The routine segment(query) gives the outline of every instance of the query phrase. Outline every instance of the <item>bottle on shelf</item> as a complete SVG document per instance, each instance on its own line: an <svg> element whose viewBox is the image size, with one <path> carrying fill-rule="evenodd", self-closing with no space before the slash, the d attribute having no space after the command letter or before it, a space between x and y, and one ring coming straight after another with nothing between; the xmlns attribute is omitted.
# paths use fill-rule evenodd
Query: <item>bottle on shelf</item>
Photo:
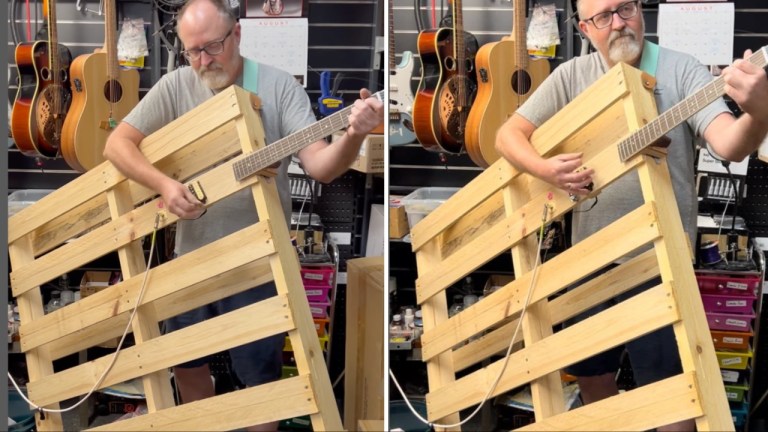
<svg viewBox="0 0 768 432"><path fill-rule="evenodd" d="M395 333L399 333L403 331L404 328L402 318L400 314L395 314L393 317L392 321L391 321L389 329L391 334Z"/></svg>
<svg viewBox="0 0 768 432"><path fill-rule="evenodd" d="M59 281L59 287L61 302L62 306L65 306L74 302L74 293L69 287L68 276L65 272L61 277Z"/></svg>
<svg viewBox="0 0 768 432"><path fill-rule="evenodd" d="M449 308L448 312L449 318L459 313L463 309L464 297L462 294L457 294L453 296L453 303Z"/></svg>
<svg viewBox="0 0 768 432"><path fill-rule="evenodd" d="M53 290L51 293L51 298L45 307L45 313L50 313L62 307L61 295L61 291L57 290Z"/></svg>
<svg viewBox="0 0 768 432"><path fill-rule="evenodd" d="M403 324L405 329L408 330L412 330L414 327L414 313L413 309L409 308L407 308L403 317Z"/></svg>

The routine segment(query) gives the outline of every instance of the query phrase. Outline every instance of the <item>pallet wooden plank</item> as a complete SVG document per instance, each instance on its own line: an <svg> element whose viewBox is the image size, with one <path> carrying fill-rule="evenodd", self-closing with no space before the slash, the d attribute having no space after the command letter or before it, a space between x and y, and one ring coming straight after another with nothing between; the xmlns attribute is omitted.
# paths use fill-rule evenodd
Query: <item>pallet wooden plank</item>
<svg viewBox="0 0 768 432"><path fill-rule="evenodd" d="M601 78L599 82L587 89L570 104L561 110L548 122L552 127L538 129L531 138L540 154L547 154L559 143L571 136L582 125L587 124L602 113L604 106L592 103L583 103L581 101L602 100L607 106L627 95L624 74L635 74L630 68L613 68ZM417 252L422 245L431 240L446 229L459 217L464 215L502 187L520 173L501 158L479 175L479 180L472 182L456 193L456 198L449 203L445 203L436 209L412 229L412 249Z"/></svg>
<svg viewBox="0 0 768 432"><path fill-rule="evenodd" d="M223 91L216 97L210 99L193 110L144 139L140 144L140 149L151 163L155 163L224 124L240 116L236 102L238 92L245 92L232 87ZM107 188L125 179L110 162L106 161L81 175L78 179L63 186L56 193L42 198L36 205L24 209L9 219L9 242L12 242L43 225L52 219L62 215L102 192ZM105 189L98 186L106 185Z"/></svg>
<svg viewBox="0 0 768 432"><path fill-rule="evenodd" d="M286 294L296 327L288 333L300 375L309 375L311 383L310 387L319 410L309 416L314 430L343 430L343 425L335 400L328 371L317 336L301 278L298 257L292 245L281 203L274 180L268 178L254 184L251 189L260 220L269 220L276 253L270 257L270 264L277 292L282 295ZM265 145L265 138L260 116L251 107L251 98L244 94L238 94L238 101L244 116L236 122L243 153L248 154Z"/></svg>
<svg viewBox="0 0 768 432"><path fill-rule="evenodd" d="M149 431L236 430L255 424L261 424L317 412L317 405L310 388L310 380L308 376L298 376L241 390L206 399L185 404L156 413L144 415L90 429L90 431Z"/></svg>
<svg viewBox="0 0 768 432"><path fill-rule="evenodd" d="M559 414L564 410L563 399L563 391L559 371L554 371L530 382L531 394L536 419L546 418ZM549 305L546 297L525 306L527 301L523 300L523 312L520 318L524 344L530 346L548 338L553 334L553 324ZM534 289L539 272L541 253L536 235L528 235L525 240L518 243L510 249L515 274L524 274L531 275L530 291ZM515 183L520 183L524 179L515 179L508 188L503 189L505 212L508 216L514 214L515 210L531 199L527 188L515 187ZM549 206L542 213L541 225L542 230L550 216ZM542 239L544 231L538 231ZM528 295L532 297L532 292Z"/></svg>
<svg viewBox="0 0 768 432"><path fill-rule="evenodd" d="M656 212L652 204L645 204L584 241L579 243L551 260L543 264L538 276L536 287L531 300L533 304L563 289L569 281L577 281L636 248L652 241L660 235L656 221ZM427 359L488 328L507 317L517 314L521 309L533 275L528 272L488 296L484 301L475 304L438 326L424 330L422 337L422 357ZM623 241L611 248L602 249L598 247L619 236L623 236ZM574 260L581 260L583 265L573 266Z"/></svg>
<svg viewBox="0 0 768 432"><path fill-rule="evenodd" d="M208 320L202 323L166 334L122 350L100 388L122 382L154 372L164 370L177 364L196 359L205 354L217 353L242 344L294 329L293 316L288 307L286 296L279 295ZM29 398L34 401L45 404L66 399L87 393L97 379L112 360L111 354L28 383ZM260 317L256 321L253 317Z"/></svg>
<svg viewBox="0 0 768 432"><path fill-rule="evenodd" d="M669 204L660 209L659 224L664 228L665 236L655 242L662 279L675 281L673 295L677 302L683 320L673 326L684 372L696 371L701 390L699 400L705 415L696 418L697 430L733 430L734 426L721 377L718 377L719 367L698 287L693 270L687 239L677 208L672 182L666 164L666 160L654 160L646 155L641 157L647 160L638 171L645 199L663 200Z"/></svg>
<svg viewBox="0 0 768 432"><path fill-rule="evenodd" d="M11 272L11 280L14 296L18 295L28 289L46 282L60 275L94 260L136 239L151 233L154 228L159 206L159 197L137 208L65 245L39 258L32 263ZM258 181L258 177L253 177L240 182L235 180L231 167L235 160L216 167L196 178L203 188L208 198L206 205L211 205L239 190ZM167 211L159 227L166 226L176 221L178 217Z"/></svg>
<svg viewBox="0 0 768 432"><path fill-rule="evenodd" d="M651 384L625 392L621 394L523 427L517 430L524 431L567 431L572 430L591 431L604 430L627 431L650 430L659 425L669 424L703 415L701 407L697 402L699 390L694 373L685 373Z"/></svg>
<svg viewBox="0 0 768 432"><path fill-rule="evenodd" d="M651 289L629 299L589 319L562 330L543 341L514 353L510 357L509 364L493 395L497 395L529 382L534 379L557 370L612 347L650 332L679 320L675 302L671 297L671 286L667 283ZM498 374L504 360L502 358L485 368L463 377L451 384L435 390L431 388L427 398L427 406L429 418L434 419L450 413L454 413L479 402ZM642 315L634 314L639 310L645 311ZM456 398L456 394L461 394L462 398Z"/></svg>
<svg viewBox="0 0 768 432"><path fill-rule="evenodd" d="M553 325L559 324L581 312L626 291L659 275L657 260L653 250L649 250L620 266L585 283L576 290L572 290L553 299L550 303ZM517 324L517 319L509 321L500 321L501 325L479 339L457 349L453 353L454 364L456 371L460 371L494 355L500 355L505 352L510 342L510 338ZM522 336L518 335L515 342L522 341Z"/></svg>
<svg viewBox="0 0 768 432"><path fill-rule="evenodd" d="M27 368L28 380L35 381L54 373L51 355L48 348L44 347L25 354ZM21 323L33 321L44 315L43 304L41 291L39 287L30 290L16 299ZM34 260L30 238L23 238L9 245L9 257L12 263L25 264ZM44 420L36 413L35 428L39 431L55 431L64 429L60 413L52 413L46 416ZM60 409L59 403L52 403L42 407L53 409Z"/></svg>

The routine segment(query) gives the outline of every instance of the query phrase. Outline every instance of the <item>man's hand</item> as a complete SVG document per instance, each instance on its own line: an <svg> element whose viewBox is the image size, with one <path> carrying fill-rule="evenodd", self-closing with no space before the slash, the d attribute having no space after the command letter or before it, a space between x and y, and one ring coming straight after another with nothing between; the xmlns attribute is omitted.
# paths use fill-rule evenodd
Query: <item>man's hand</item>
<svg viewBox="0 0 768 432"><path fill-rule="evenodd" d="M726 94L732 98L741 108L745 112L749 114L759 121L764 122L768 122L768 104L764 101L768 100L768 80L766 76L766 71L746 60L752 55L751 50L747 50L744 55L744 59L738 59L732 65L725 68L722 74L725 83L724 88Z"/></svg>
<svg viewBox="0 0 768 432"><path fill-rule="evenodd" d="M185 185L175 180L169 178L162 186L161 194L165 207L172 213L183 219L198 219L206 210L202 202L199 201Z"/></svg>
<svg viewBox="0 0 768 432"><path fill-rule="evenodd" d="M566 191L571 195L585 196L590 193L589 187L592 182L592 177L594 170L590 168L581 168L581 153L567 153L555 156L545 160L539 177L551 184Z"/></svg>
<svg viewBox="0 0 768 432"><path fill-rule="evenodd" d="M349 125L347 129L347 133L353 136L362 136L366 135L377 126L383 123L384 119L384 103L376 98L372 98L369 90L364 88L360 90L360 99L356 100L352 106L351 112L349 118Z"/></svg>

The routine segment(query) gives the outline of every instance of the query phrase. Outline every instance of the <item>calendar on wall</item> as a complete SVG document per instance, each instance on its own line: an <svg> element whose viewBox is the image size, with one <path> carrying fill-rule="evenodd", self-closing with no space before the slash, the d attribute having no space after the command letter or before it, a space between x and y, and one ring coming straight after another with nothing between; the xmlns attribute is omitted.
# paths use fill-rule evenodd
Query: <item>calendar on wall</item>
<svg viewBox="0 0 768 432"><path fill-rule="evenodd" d="M665 3L659 5L658 25L659 45L665 47L693 55L704 65L727 65L733 62L734 18L735 12L733 3L681 3L677 4Z"/></svg>
<svg viewBox="0 0 768 432"><path fill-rule="evenodd" d="M305 87L307 79L308 23L307 18L290 18L282 19L272 18L268 19L241 19L242 35L240 45L241 54L256 61L282 69L291 74Z"/></svg>

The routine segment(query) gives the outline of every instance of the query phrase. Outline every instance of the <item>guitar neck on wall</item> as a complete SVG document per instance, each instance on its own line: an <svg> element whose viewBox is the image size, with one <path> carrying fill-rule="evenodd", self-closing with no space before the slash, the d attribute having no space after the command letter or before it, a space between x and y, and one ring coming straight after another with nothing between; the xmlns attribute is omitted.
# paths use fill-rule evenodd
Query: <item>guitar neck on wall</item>
<svg viewBox="0 0 768 432"><path fill-rule="evenodd" d="M124 70L119 67L117 55L117 14L114 0L108 0L106 5L105 24L105 49L100 52L78 56L71 65L71 80L73 84L72 105L63 125L61 153L68 165L77 171L84 172L104 161L103 152L109 133L135 106L139 99L139 74L137 70Z"/></svg>
<svg viewBox="0 0 768 432"><path fill-rule="evenodd" d="M402 145L414 142L416 137L413 132L414 128L411 113L414 98L411 88L411 79L414 67L413 56L410 51L403 52L401 64L395 65L395 46L393 0L389 0L389 71L390 75L389 84L389 132L388 141L390 146Z"/></svg>
<svg viewBox="0 0 768 432"><path fill-rule="evenodd" d="M47 41L22 42L16 47L15 57L19 78L19 86L12 110L11 133L18 149L27 156L35 157L54 158L59 154L63 123L71 101L69 77L69 68L72 58L69 49L63 45L57 43L56 10L54 0L43 1L43 7L47 18L49 38Z"/></svg>
<svg viewBox="0 0 768 432"><path fill-rule="evenodd" d="M453 0L453 30L444 28L420 32L418 38L418 48L422 64L422 76L414 101L413 114L416 137L425 149L438 152L463 153L467 118L477 90L477 82L474 71L478 43L473 35L463 30L461 0Z"/></svg>
<svg viewBox="0 0 768 432"><path fill-rule="evenodd" d="M477 53L476 62L478 86L478 94L470 111L467 123L466 144L467 152L474 163L481 167L488 167L500 157L495 148L495 138L497 130L538 87L549 74L550 66L547 59L531 59L528 54L525 27L525 0L514 0L513 9L513 26L511 38L507 37L500 41L483 45Z"/></svg>

